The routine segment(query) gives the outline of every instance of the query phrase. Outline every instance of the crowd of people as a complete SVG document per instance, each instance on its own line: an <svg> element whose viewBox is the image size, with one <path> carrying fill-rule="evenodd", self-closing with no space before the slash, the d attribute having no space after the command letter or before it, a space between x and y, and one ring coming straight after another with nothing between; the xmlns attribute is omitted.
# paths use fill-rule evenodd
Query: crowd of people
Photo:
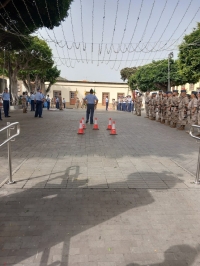
<svg viewBox="0 0 200 266"><path fill-rule="evenodd" d="M168 125L172 128L176 128L179 130L184 130L186 125L200 125L200 92L194 91L191 92L191 95L187 93L184 88L179 96L178 90L170 91L167 92L159 91L159 93L152 93L150 96L150 92L146 92L145 100L145 104L146 118ZM141 115L141 102L137 99L141 97L136 95L135 104L135 115Z"/></svg>

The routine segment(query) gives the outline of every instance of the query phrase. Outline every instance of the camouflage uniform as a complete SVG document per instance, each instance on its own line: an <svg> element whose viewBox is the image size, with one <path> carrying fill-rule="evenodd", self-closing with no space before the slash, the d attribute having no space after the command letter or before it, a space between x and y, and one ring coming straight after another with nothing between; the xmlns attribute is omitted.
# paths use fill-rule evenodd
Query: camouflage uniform
<svg viewBox="0 0 200 266"><path fill-rule="evenodd" d="M145 104L146 118L149 118L149 105L150 97L149 92L146 93Z"/></svg>
<svg viewBox="0 0 200 266"><path fill-rule="evenodd" d="M142 100L142 94L139 94L137 102L138 104L137 116L141 116Z"/></svg>
<svg viewBox="0 0 200 266"><path fill-rule="evenodd" d="M173 91L172 104L172 123L171 127L174 128L176 128L176 126L178 122L179 113L178 112L179 96L177 95L178 91L179 90L175 90Z"/></svg>
<svg viewBox="0 0 200 266"><path fill-rule="evenodd" d="M164 124L165 124L165 120L167 119L167 95L165 92L163 95L163 98L161 102L161 108L162 112L161 123Z"/></svg>
<svg viewBox="0 0 200 266"><path fill-rule="evenodd" d="M187 108L189 101L189 100L186 94L186 90L181 90L181 95L178 107L179 111L179 118L180 128L179 126L178 130L184 130L185 128L185 126L187 121L186 117L187 119Z"/></svg>
<svg viewBox="0 0 200 266"><path fill-rule="evenodd" d="M162 111L161 106L162 101L163 97L162 95L162 91L159 91L159 96L158 94L156 101L157 99L157 106L158 114L158 118L157 122L161 122Z"/></svg>
<svg viewBox="0 0 200 266"><path fill-rule="evenodd" d="M171 105L172 106L173 105L172 92L168 92L167 105L167 125L170 125L172 117Z"/></svg>

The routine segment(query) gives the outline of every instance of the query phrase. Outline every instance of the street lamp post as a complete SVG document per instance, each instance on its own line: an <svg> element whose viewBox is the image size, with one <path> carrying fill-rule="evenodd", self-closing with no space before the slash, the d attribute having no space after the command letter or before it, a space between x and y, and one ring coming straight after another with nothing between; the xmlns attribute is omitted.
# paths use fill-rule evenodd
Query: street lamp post
<svg viewBox="0 0 200 266"><path fill-rule="evenodd" d="M170 78L170 59L174 58L173 57L173 52L172 52L168 54L168 91L171 91Z"/></svg>

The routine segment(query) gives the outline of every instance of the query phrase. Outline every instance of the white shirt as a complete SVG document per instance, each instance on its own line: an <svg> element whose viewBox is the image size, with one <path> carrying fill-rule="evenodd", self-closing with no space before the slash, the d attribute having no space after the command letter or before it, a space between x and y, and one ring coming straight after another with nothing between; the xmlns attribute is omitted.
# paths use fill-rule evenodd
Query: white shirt
<svg viewBox="0 0 200 266"><path fill-rule="evenodd" d="M50 97L48 97L46 98L47 102L50 102L51 101Z"/></svg>
<svg viewBox="0 0 200 266"><path fill-rule="evenodd" d="M33 94L31 94L30 98L32 99L30 100L35 100L35 95Z"/></svg>
<svg viewBox="0 0 200 266"><path fill-rule="evenodd" d="M107 99L106 97L106 103L110 102L109 101L108 97Z"/></svg>

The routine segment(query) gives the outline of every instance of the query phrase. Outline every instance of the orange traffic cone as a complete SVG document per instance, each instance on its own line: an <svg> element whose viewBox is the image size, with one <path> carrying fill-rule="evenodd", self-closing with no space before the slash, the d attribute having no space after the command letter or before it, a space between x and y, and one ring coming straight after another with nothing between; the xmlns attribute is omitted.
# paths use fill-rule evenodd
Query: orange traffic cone
<svg viewBox="0 0 200 266"><path fill-rule="evenodd" d="M80 120L79 128L77 134L84 134L84 132L82 124L82 120Z"/></svg>
<svg viewBox="0 0 200 266"><path fill-rule="evenodd" d="M83 129L86 129L84 118L83 116L82 118L82 123Z"/></svg>
<svg viewBox="0 0 200 266"><path fill-rule="evenodd" d="M115 122L114 120L112 124L112 128L110 134L111 135L117 135L115 126Z"/></svg>
<svg viewBox="0 0 200 266"><path fill-rule="evenodd" d="M95 118L93 129L94 130L99 130L97 120L97 118Z"/></svg>
<svg viewBox="0 0 200 266"><path fill-rule="evenodd" d="M112 122L111 118L109 118L109 122L107 128L107 130L111 130L112 128Z"/></svg>

